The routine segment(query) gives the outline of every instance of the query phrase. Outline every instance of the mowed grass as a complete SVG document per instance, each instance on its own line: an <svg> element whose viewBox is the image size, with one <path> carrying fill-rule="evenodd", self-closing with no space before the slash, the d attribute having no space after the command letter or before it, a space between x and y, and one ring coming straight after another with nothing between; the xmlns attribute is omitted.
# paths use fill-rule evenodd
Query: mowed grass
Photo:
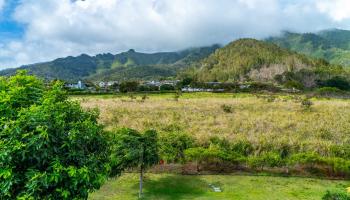
<svg viewBox="0 0 350 200"><path fill-rule="evenodd" d="M73 98L79 100L84 108L97 108L101 111L100 120L108 130L124 127L128 127L139 130L154 129L163 134L174 131L187 133L204 142L212 136L224 137L229 140L249 140L255 147L263 149L270 148L278 148L282 146L292 146L296 151L305 152L314 152L326 156L334 146L342 146L350 143L350 101L337 99L312 99L313 104L310 110L304 110L301 106L301 102L295 99L299 96L281 95L276 95L272 101L249 94L226 94L204 93L186 93L181 96L178 101L174 101L174 94L152 94L142 103L141 95L133 95L133 99L126 95L82 96ZM231 107L232 113L225 113L221 105L227 105Z"/></svg>
<svg viewBox="0 0 350 200"><path fill-rule="evenodd" d="M216 175L194 176L189 176L165 174L146 174L144 185L144 199L157 200L193 200L246 200L320 200L327 190L338 191L345 191L345 188L349 186L350 182L346 181L323 180L308 178L301 178L291 177L287 178L281 177L257 176L231 175ZM110 180L98 191L90 195L89 200L131 200L138 199L138 174L126 174L116 179ZM222 192L218 193L214 192L209 186L210 183L221 188Z"/></svg>

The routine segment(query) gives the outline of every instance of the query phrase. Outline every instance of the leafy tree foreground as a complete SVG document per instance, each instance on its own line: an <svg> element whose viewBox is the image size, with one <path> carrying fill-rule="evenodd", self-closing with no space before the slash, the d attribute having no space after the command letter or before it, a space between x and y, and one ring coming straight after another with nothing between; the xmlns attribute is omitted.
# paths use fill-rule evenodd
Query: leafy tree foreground
<svg viewBox="0 0 350 200"><path fill-rule="evenodd" d="M109 171L109 150L107 140L103 133L103 128L97 122L98 113L94 110L84 111L78 103L68 100L66 95L61 89L62 85L58 83L52 84L47 90L43 82L32 76L28 76L25 72L20 72L15 76L0 79L0 195L0 199L87 199L88 193L100 187Z"/></svg>

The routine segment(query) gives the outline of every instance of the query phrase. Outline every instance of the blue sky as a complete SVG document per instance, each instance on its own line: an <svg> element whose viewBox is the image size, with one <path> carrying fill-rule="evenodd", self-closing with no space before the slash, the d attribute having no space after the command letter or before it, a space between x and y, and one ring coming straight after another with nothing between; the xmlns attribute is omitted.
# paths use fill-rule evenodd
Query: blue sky
<svg viewBox="0 0 350 200"><path fill-rule="evenodd" d="M190 47L208 45L216 43L225 44L240 37L251 37L259 39L278 34L284 30L299 32L314 32L325 29L334 28L350 29L350 0L344 0L97 0L0 0L0 69L33 63L47 61L60 57L85 53L93 55L100 53L115 53L133 48L137 50L146 52L179 50Z"/></svg>
<svg viewBox="0 0 350 200"><path fill-rule="evenodd" d="M17 39L23 36L24 31L25 27L21 24L16 22L11 16L19 2L17 1L19 0L14 0L10 1L6 1L3 6L1 13L0 22L0 36L1 40L4 40Z"/></svg>

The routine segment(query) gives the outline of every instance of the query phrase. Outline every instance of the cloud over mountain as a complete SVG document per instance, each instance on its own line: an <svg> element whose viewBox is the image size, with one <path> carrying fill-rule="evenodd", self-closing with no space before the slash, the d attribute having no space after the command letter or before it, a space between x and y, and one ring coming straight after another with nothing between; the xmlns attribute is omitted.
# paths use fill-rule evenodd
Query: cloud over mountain
<svg viewBox="0 0 350 200"><path fill-rule="evenodd" d="M199 46L217 43L225 44L237 38L246 37L262 38L278 34L281 30L302 31L315 31L327 28L337 27L342 28L350 28L350 6L347 0L312 0L308 1L300 0L182 0L84 0L26 0L19 3L12 14L15 21L26 28L21 38L0 43L0 68L11 67L36 62L44 61L59 57L84 53L94 54L104 52L110 52L114 53L132 48L145 52L177 50L193 46Z"/></svg>

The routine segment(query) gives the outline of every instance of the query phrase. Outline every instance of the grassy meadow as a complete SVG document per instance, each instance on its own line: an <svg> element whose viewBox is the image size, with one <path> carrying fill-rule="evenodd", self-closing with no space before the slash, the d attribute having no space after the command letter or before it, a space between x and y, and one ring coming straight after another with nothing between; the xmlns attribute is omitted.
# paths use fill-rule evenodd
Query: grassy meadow
<svg viewBox="0 0 350 200"><path fill-rule="evenodd" d="M299 178L293 177L285 178L281 177L259 176L231 175L188 176L165 174L146 174L144 186L144 199L161 200L177 200L181 199L186 200L229 200L233 199L246 200L300 200L320 200L327 190L338 191L345 191L345 189L350 183L347 181L342 181L324 180L308 178ZM134 200L138 199L138 174L126 174L118 178L110 180L98 191L90 195L89 200ZM215 192L209 187L209 183L221 188L222 192Z"/></svg>
<svg viewBox="0 0 350 200"><path fill-rule="evenodd" d="M73 99L80 101L84 108L98 108L100 112L100 122L104 124L108 130L113 130L123 127L128 127L139 130L156 129L161 135L184 133L195 138L197 142L205 145L213 135L230 142L241 141L248 141L254 149L241 163L250 163L253 157L253 164L259 162L262 166L288 168L288 161L277 160L275 165L269 165L270 161L274 162L275 157L264 157L264 152L277 152L282 155L286 146L291 153L286 159L296 153L305 152L319 155L323 158L332 158L331 168L337 166L343 166L347 172L348 162L347 158L350 139L350 100L311 98L312 105L309 109L302 106L301 101L305 96L280 94L276 95L239 94L217 93L185 93L178 99L174 98L175 94L149 94L146 99L143 94L123 95L85 96L74 96ZM350 183L346 181L305 178L269 176L259 176L243 175L239 172L235 175L209 175L185 176L180 173L170 174L147 174L145 181L145 199L169 200L184 199L234 199L277 200L281 199L292 200L320 200L327 190L345 191ZM125 174L119 178L110 180L98 191L90 195L90 200L115 199L137 199L138 185L138 174ZM318 158L298 156L296 167L303 163L313 167L323 164ZM226 152L216 154L208 154L214 156L205 161L214 163L214 168L228 163L226 159L218 161L217 157ZM216 184L224 190L220 193L214 193L207 184ZM328 173L326 166L320 174ZM311 174L298 173L307 176Z"/></svg>
<svg viewBox="0 0 350 200"><path fill-rule="evenodd" d="M124 95L88 96L72 97L79 100L84 108L98 108L100 112L100 121L110 130L122 127L128 127L142 131L146 129L155 129L159 132L165 134L172 131L183 132L195 137L198 141L204 142L214 135L224 138L230 141L246 139L257 148L278 148L287 145L298 151L310 151L326 156L331 153L332 148L346 146L350 141L350 100L332 99L310 99L313 103L310 109L305 110L301 105L299 96L284 95L266 96L246 94L185 93L176 101L173 94L158 94L148 95L146 100L142 100L142 94L130 96ZM228 112L223 109L223 105L230 108Z"/></svg>

